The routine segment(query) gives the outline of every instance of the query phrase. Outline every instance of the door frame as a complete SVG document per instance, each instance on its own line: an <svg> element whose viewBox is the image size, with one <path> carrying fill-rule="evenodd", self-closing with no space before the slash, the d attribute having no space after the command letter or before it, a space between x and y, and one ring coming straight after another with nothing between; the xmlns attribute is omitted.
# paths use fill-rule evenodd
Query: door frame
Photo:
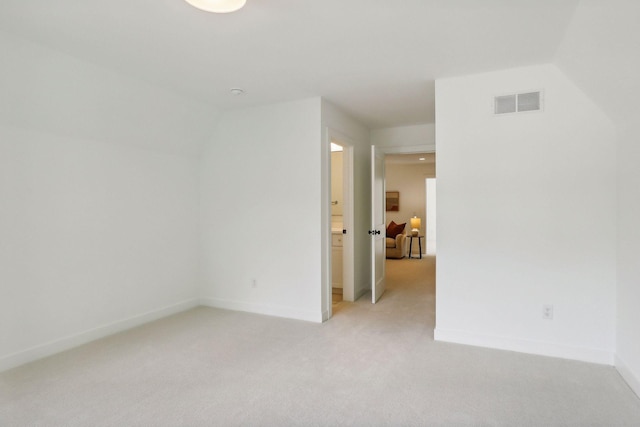
<svg viewBox="0 0 640 427"><path fill-rule="evenodd" d="M369 231L371 244L371 291L372 303L375 305L385 292L386 284L386 247L385 243L386 219L385 198L386 190L386 168L385 162L386 154L376 146L371 146L371 227Z"/></svg>
<svg viewBox="0 0 640 427"><path fill-rule="evenodd" d="M434 142L433 144L429 144L408 146L381 146L379 145L375 146L376 151L380 152L385 156L388 154L404 154L427 153L436 153L436 146ZM375 277L375 268L376 262L372 259L370 268L371 270L372 284ZM386 167L383 171L383 180L386 185ZM373 192L373 174L371 174L371 187ZM374 200L374 194L371 195L372 205ZM371 291L373 295L373 286L371 286ZM384 264L385 259L380 261ZM383 184L383 192L385 186ZM384 201L384 193L382 196ZM386 223L386 215L385 217L385 225ZM436 163L436 169L437 167L437 161Z"/></svg>
<svg viewBox="0 0 640 427"><path fill-rule="evenodd" d="M385 154L399 154L432 153L436 152L436 144L423 144L425 145L401 146L376 146L376 149Z"/></svg>
<svg viewBox="0 0 640 427"><path fill-rule="evenodd" d="M322 142L322 153L324 177L323 182L321 214L323 239L322 274L322 320L326 321L332 317L332 243L331 216L331 156L330 145L332 141L337 143L343 147L343 196L344 200L343 213L343 229L348 231L343 236L343 299L347 301L355 301L355 264L354 213L354 198L355 142L348 136L328 126L324 133L325 137Z"/></svg>

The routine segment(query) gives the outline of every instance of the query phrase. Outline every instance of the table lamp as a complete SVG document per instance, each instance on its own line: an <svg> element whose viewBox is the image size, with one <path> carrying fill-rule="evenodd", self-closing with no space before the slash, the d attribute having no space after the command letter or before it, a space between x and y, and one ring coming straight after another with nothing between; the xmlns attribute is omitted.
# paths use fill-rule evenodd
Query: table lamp
<svg viewBox="0 0 640 427"><path fill-rule="evenodd" d="M414 217L410 219L410 224L412 228L411 232L414 237L419 235L421 224L421 219L416 216L414 216Z"/></svg>

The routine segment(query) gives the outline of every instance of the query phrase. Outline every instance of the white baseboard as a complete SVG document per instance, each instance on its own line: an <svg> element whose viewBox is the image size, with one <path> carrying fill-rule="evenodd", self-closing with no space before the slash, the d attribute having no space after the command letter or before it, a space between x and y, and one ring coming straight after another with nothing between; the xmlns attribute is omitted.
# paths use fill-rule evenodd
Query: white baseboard
<svg viewBox="0 0 640 427"><path fill-rule="evenodd" d="M204 297L199 300L201 305L217 308L254 313L286 318L308 321L318 323L322 323L323 319L323 315L321 311L316 312L296 309L287 307L276 306L239 301L226 300L209 297Z"/></svg>
<svg viewBox="0 0 640 427"><path fill-rule="evenodd" d="M370 288L362 288L358 290L355 295L354 301L356 301L372 289Z"/></svg>
<svg viewBox="0 0 640 427"><path fill-rule="evenodd" d="M606 365L614 365L614 355L613 351L598 349L572 346L555 343L494 336L471 333L465 331L436 328L434 331L434 340L440 341L484 347L552 357L562 358Z"/></svg>
<svg viewBox="0 0 640 427"><path fill-rule="evenodd" d="M630 387L635 393L640 398L640 378L636 377L629 368L627 364L616 354L615 359L615 366L617 370Z"/></svg>
<svg viewBox="0 0 640 427"><path fill-rule="evenodd" d="M0 357L0 372L46 357L116 333L183 311L196 307L198 303L197 299L190 299L183 302L151 311L72 335L62 338L24 350Z"/></svg>

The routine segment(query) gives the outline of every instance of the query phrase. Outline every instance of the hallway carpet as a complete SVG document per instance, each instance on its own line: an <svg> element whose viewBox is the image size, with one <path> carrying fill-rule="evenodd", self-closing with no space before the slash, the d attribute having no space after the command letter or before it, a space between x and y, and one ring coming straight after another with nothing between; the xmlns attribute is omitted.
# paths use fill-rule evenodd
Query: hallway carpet
<svg viewBox="0 0 640 427"><path fill-rule="evenodd" d="M459 426L640 426L640 401L612 367L433 341L434 307L433 257L418 260L388 260L388 289L378 304L372 305L368 294L355 303L344 302L330 321L320 324L201 307L142 326L0 374L0 426Z"/></svg>

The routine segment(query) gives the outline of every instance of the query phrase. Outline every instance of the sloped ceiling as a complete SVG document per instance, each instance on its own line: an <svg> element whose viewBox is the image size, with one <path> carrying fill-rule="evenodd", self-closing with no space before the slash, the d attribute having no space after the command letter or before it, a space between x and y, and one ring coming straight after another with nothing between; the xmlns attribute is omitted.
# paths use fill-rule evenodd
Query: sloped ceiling
<svg viewBox="0 0 640 427"><path fill-rule="evenodd" d="M640 3L636 0L621 0L607 1L585 0L580 3L568 27L565 37L558 50L555 62L585 93L593 99L614 122L620 124L636 121L640 112L640 31L638 27L640 20Z"/></svg>
<svg viewBox="0 0 640 427"><path fill-rule="evenodd" d="M271 103L313 96L323 96L372 128L434 122L434 79L552 61L577 4L577 0L409 0L400 2L361 0L248 0L246 8L232 14L214 15L193 8L181 0L115 0L100 2L69 0L3 0L0 4L0 28L13 35L33 41L204 102L219 110ZM231 87L242 87L247 93L241 97L234 97L228 92Z"/></svg>

